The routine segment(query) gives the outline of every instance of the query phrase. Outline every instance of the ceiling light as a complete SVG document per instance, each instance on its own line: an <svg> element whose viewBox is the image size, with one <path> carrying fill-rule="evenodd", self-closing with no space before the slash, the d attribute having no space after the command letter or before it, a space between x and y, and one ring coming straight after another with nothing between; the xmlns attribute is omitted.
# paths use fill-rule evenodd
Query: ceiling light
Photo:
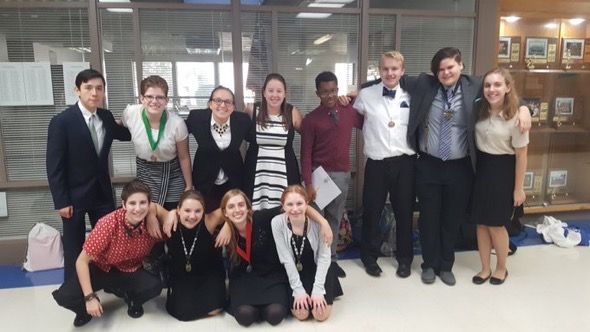
<svg viewBox="0 0 590 332"><path fill-rule="evenodd" d="M313 44L315 45L319 45L324 43L332 39L333 37L333 35L331 34L328 34L321 36L315 40L314 40Z"/></svg>
<svg viewBox="0 0 590 332"><path fill-rule="evenodd" d="M301 18L320 19L327 18L333 14L329 13L298 13L296 17L297 18Z"/></svg>
<svg viewBox="0 0 590 332"><path fill-rule="evenodd" d="M308 4L308 7L323 8L341 8L345 6L345 4L343 3L312 3Z"/></svg>
<svg viewBox="0 0 590 332"><path fill-rule="evenodd" d="M573 18L575 19L571 19L570 18L569 23L573 25L578 25L585 21L585 19L581 18Z"/></svg>
<svg viewBox="0 0 590 332"><path fill-rule="evenodd" d="M550 22L552 23L548 23L544 25L545 28L552 29L557 27L559 25L556 23Z"/></svg>
<svg viewBox="0 0 590 332"><path fill-rule="evenodd" d="M506 16L508 17L503 17L501 18L505 20L505 21L509 23L513 23L519 20L520 18L521 17L513 16Z"/></svg>

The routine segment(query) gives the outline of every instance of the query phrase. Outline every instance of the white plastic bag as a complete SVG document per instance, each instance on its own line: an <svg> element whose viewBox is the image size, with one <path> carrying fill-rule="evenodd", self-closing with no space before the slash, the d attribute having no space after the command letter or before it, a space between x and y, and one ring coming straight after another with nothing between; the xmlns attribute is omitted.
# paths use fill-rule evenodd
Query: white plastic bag
<svg viewBox="0 0 590 332"><path fill-rule="evenodd" d="M59 268L63 268L64 264L63 249L60 232L49 225L42 223L37 223L31 230L28 235L28 245L26 258L22 268L30 272Z"/></svg>

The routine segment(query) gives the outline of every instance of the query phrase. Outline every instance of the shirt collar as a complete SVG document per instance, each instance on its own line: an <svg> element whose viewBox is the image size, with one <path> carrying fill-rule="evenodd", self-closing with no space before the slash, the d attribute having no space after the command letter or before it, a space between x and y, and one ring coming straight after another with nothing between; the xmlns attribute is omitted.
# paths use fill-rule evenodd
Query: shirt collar
<svg viewBox="0 0 590 332"><path fill-rule="evenodd" d="M212 129L215 123L216 125L216 121L215 121L213 116L211 116L210 126ZM230 128L230 122L231 118L228 118L227 122L226 122L223 124L217 124L220 126L224 126L222 125L227 124L227 127Z"/></svg>
<svg viewBox="0 0 590 332"><path fill-rule="evenodd" d="M87 120L94 114L96 114L98 118L97 111L93 113L88 110L88 108L87 110L79 100L77 103L77 104L81 111L84 118Z"/></svg>
<svg viewBox="0 0 590 332"><path fill-rule="evenodd" d="M387 87L381 82L377 85L379 85L379 91L382 91L383 87L384 88L391 91L398 90L399 90L400 86L399 82L398 85L392 89L390 89Z"/></svg>

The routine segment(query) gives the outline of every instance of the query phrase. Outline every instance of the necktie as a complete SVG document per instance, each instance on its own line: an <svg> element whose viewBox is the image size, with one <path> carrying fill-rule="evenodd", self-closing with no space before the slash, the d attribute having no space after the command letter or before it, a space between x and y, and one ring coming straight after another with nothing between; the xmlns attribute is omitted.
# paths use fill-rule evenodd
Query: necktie
<svg viewBox="0 0 590 332"><path fill-rule="evenodd" d="M443 111L443 115L441 123L439 142L439 155L442 160L445 161L449 159L451 155L451 136L454 111L452 108L452 101L454 94L452 89L443 90L443 98L444 104Z"/></svg>
<svg viewBox="0 0 590 332"><path fill-rule="evenodd" d="M329 115L332 121L336 124L338 124L339 118L338 114L336 110L333 110L329 112Z"/></svg>
<svg viewBox="0 0 590 332"><path fill-rule="evenodd" d="M228 127L228 125L227 123L221 126L220 126L216 123L214 123L213 126L214 130L221 136L224 134Z"/></svg>
<svg viewBox="0 0 590 332"><path fill-rule="evenodd" d="M100 154L100 149L97 132L96 130L95 123L96 115L92 114L89 120L89 124L88 125L91 136L97 155Z"/></svg>
<svg viewBox="0 0 590 332"><path fill-rule="evenodd" d="M396 90L390 90L385 87L383 87L383 94L381 95L386 96L392 98L392 99L395 98L396 92Z"/></svg>

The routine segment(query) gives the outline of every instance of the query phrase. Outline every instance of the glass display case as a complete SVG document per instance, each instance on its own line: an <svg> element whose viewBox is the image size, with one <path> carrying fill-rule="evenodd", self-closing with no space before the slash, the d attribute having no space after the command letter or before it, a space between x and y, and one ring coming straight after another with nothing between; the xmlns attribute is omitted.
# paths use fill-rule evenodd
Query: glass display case
<svg viewBox="0 0 590 332"><path fill-rule="evenodd" d="M500 31L497 60L499 65L509 69L513 75L518 93L524 99L532 113L533 125L530 134L530 142L528 152L528 166L525 175L524 187L527 194L527 205L529 210L540 212L590 209L590 42L589 23L582 19L568 19L520 18L502 17L500 24Z"/></svg>

